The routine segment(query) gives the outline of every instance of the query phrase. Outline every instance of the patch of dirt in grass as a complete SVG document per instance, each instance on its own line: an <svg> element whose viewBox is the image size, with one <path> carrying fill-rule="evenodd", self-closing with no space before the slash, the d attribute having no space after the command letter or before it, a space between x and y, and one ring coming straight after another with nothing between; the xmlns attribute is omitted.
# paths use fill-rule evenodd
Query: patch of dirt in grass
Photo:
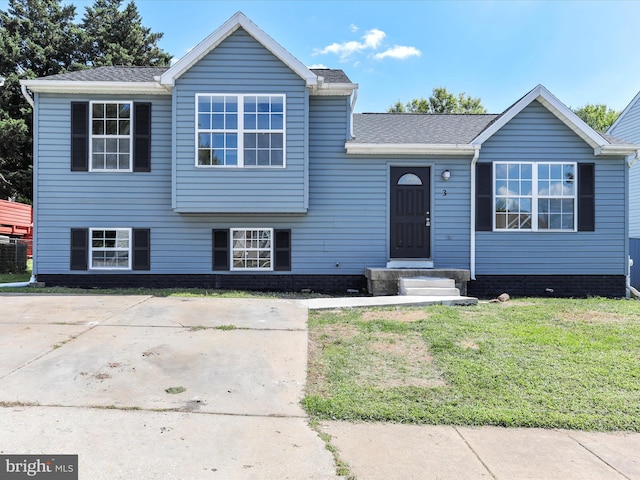
<svg viewBox="0 0 640 480"><path fill-rule="evenodd" d="M413 322L425 319L429 316L425 311L418 309L412 309L402 308L404 309L372 311L370 310L363 312L362 316L362 320L367 321L381 320L388 321Z"/></svg>
<svg viewBox="0 0 640 480"><path fill-rule="evenodd" d="M351 339L358 334L358 329L352 325L338 324L328 324L316 329L309 330L308 343L308 360L307 383L307 388L310 393L321 394L326 393L326 367L322 362L322 352L325 347L339 340L346 341Z"/></svg>
<svg viewBox="0 0 640 480"><path fill-rule="evenodd" d="M617 323L629 321L629 317L622 314L592 310L586 310L584 311L576 311L562 312L559 317L562 320L570 322L580 322L580 321L593 324L610 323Z"/></svg>
<svg viewBox="0 0 640 480"><path fill-rule="evenodd" d="M441 378L440 374L433 364L433 357L429 352L428 347L420 335L388 333L378 334L367 346L373 358L369 358L369 368L363 368L359 375L360 379L355 379L359 383L366 383L378 389L411 386L429 388L446 386L446 382Z"/></svg>
<svg viewBox="0 0 640 480"><path fill-rule="evenodd" d="M461 348L466 349L475 350L479 350L479 345L473 341L468 339L460 342L458 344Z"/></svg>

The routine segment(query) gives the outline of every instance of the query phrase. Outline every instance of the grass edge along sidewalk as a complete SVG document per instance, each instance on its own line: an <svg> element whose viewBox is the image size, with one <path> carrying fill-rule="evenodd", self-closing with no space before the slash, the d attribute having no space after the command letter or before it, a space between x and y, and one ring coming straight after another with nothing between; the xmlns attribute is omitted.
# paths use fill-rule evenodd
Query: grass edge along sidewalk
<svg viewBox="0 0 640 480"><path fill-rule="evenodd" d="M475 307L407 307L364 309L342 309L309 312L309 359L307 392L303 404L312 418L319 420L377 421L422 424L481 425L552 428L604 431L640 431L640 302L597 298L583 299L522 299L500 304L482 303Z"/></svg>

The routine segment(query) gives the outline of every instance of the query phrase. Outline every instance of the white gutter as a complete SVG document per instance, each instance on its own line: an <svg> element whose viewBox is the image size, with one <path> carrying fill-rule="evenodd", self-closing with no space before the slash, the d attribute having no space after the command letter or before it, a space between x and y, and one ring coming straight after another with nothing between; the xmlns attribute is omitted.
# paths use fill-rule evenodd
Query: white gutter
<svg viewBox="0 0 640 480"><path fill-rule="evenodd" d="M23 95L29 104L32 108L35 108L34 100L28 92L27 90L27 86L21 83L21 91Z"/></svg>
<svg viewBox="0 0 640 480"><path fill-rule="evenodd" d="M470 175L471 179L470 191L471 193L470 209L471 207L470 216L470 280L476 280L476 231L475 227L476 207L476 164L478 159L481 146L479 145L474 145L474 153L471 165Z"/></svg>
<svg viewBox="0 0 640 480"><path fill-rule="evenodd" d="M629 156L630 159L626 161L629 168L633 167L636 162L640 159L640 149L637 149L635 153Z"/></svg>
<svg viewBox="0 0 640 480"><path fill-rule="evenodd" d="M357 143L347 142L346 147L347 154L382 155L396 154L417 155L469 155L474 154L478 146L467 144L407 144Z"/></svg>

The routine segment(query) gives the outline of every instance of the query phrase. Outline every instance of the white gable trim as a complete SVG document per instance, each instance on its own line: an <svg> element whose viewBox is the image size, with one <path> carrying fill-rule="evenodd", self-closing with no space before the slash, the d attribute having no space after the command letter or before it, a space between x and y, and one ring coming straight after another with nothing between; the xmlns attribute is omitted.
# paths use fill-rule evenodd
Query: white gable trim
<svg viewBox="0 0 640 480"><path fill-rule="evenodd" d="M626 107L618 117L614 123L610 126L606 133L613 135L612 133L617 125L628 113L635 105L640 99L640 91Z"/></svg>
<svg viewBox="0 0 640 480"><path fill-rule="evenodd" d="M533 101L537 100L559 119L579 136L595 150L610 144L608 141L589 126L572 111L561 102L542 85L538 85L523 97L500 116L497 120L470 143L480 145L492 136Z"/></svg>
<svg viewBox="0 0 640 480"><path fill-rule="evenodd" d="M242 28L302 78L306 81L307 86L314 86L318 84L318 78L315 74L250 20L241 12L237 12L219 28L212 33L178 61L159 78L162 85L173 86L178 78L239 28Z"/></svg>
<svg viewBox="0 0 640 480"><path fill-rule="evenodd" d="M139 94L162 95L170 95L169 91L158 83L154 82L129 82L95 81L47 80L31 79L33 80L21 80L20 84L33 92L42 93L67 93L90 94Z"/></svg>

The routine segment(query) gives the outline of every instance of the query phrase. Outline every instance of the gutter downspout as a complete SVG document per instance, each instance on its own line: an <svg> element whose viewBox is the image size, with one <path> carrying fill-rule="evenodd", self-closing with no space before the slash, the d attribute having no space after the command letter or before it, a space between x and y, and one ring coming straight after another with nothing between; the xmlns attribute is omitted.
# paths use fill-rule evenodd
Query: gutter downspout
<svg viewBox="0 0 640 480"><path fill-rule="evenodd" d="M358 94L358 88L356 85L356 87L353 91L353 97L350 106L350 129L349 136L350 134L350 139L354 139L353 128L353 118L355 106L357 100Z"/></svg>
<svg viewBox="0 0 640 480"><path fill-rule="evenodd" d="M626 288L626 298L630 298L632 294L640 299L640 292L634 288L631 284L631 269L634 264L634 258L633 260L629 254L627 257ZM640 148L636 153L629 156L630 159L626 162L629 169L631 169L634 165L640 158ZM628 220L627 223L628 226Z"/></svg>
<svg viewBox="0 0 640 480"><path fill-rule="evenodd" d="M476 165L479 155L480 149L480 145L473 145L474 153L471 164L470 177L471 178L470 193L471 197L470 206L470 280L476 280L476 231L475 227L476 205Z"/></svg>
<svg viewBox="0 0 640 480"><path fill-rule="evenodd" d="M21 91L23 95L29 104L32 108L35 108L34 100L33 99L29 93L28 94L27 88L25 85L21 85Z"/></svg>

